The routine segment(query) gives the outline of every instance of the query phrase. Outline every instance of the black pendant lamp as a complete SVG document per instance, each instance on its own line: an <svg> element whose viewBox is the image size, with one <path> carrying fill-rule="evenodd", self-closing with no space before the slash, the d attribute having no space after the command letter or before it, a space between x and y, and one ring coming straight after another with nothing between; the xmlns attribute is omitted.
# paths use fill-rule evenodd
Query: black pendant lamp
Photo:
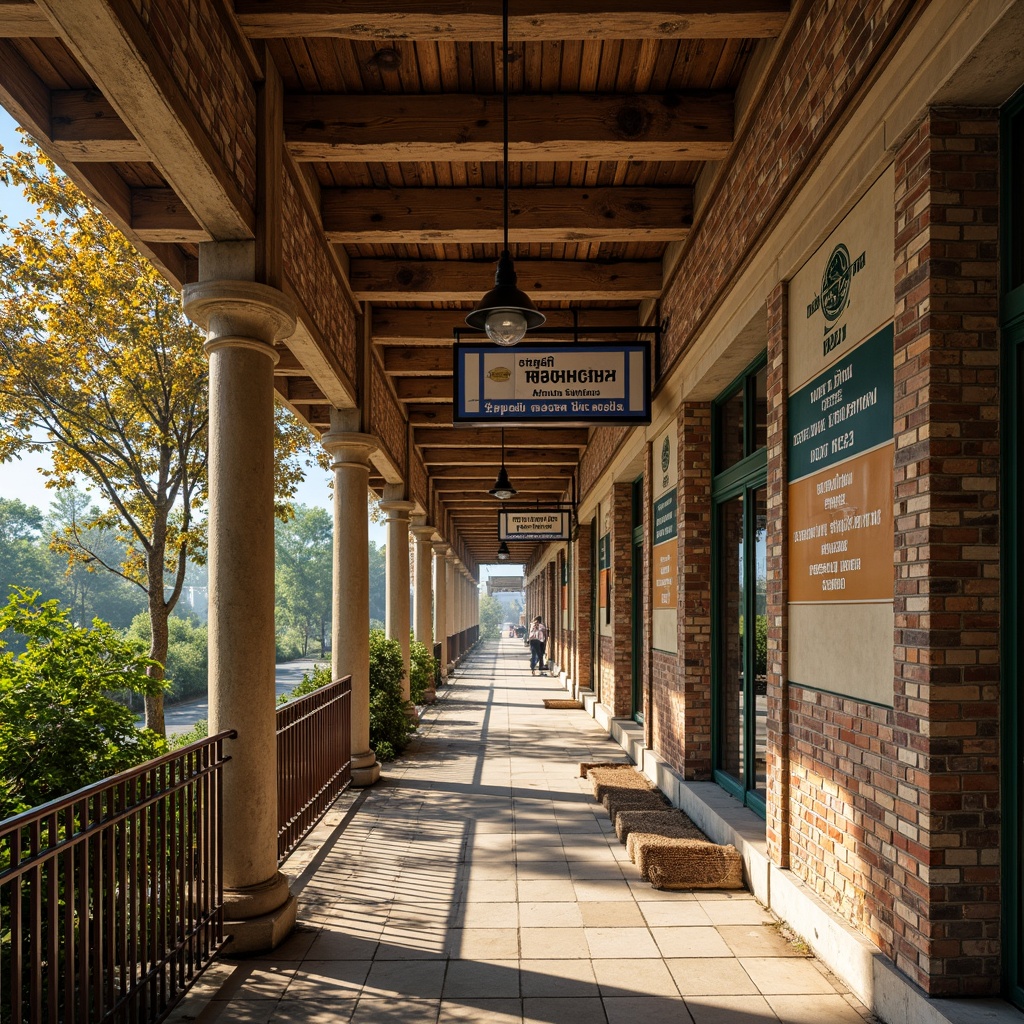
<svg viewBox="0 0 1024 1024"><path fill-rule="evenodd" d="M509 135L508 62L509 53L508 34L508 0L503 0L502 19L503 154L502 184L503 188L503 247L499 260L495 277L495 287L485 294L477 306L466 318L466 323L473 328L485 331L493 342L502 346L515 346L525 335L526 331L541 326L546 319L526 294L517 287L517 277L508 244L509 205L508 192L509 185L508 156Z"/></svg>
<svg viewBox="0 0 1024 1024"><path fill-rule="evenodd" d="M510 557L510 552L506 542L502 540L499 545L496 558L501 562L507 562Z"/></svg>
<svg viewBox="0 0 1024 1024"><path fill-rule="evenodd" d="M495 483L488 493L500 501L505 501L511 499L517 492L510 482L504 463L504 432L502 427L501 434L501 466Z"/></svg>

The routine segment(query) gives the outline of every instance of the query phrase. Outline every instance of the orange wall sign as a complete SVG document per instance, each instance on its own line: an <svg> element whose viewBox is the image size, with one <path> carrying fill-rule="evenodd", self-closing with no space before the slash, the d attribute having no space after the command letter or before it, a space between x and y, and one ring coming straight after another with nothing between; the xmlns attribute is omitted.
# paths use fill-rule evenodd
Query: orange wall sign
<svg viewBox="0 0 1024 1024"><path fill-rule="evenodd" d="M859 601L893 600L893 474L894 444L888 443L789 485L790 534L789 539L790 602Z"/></svg>

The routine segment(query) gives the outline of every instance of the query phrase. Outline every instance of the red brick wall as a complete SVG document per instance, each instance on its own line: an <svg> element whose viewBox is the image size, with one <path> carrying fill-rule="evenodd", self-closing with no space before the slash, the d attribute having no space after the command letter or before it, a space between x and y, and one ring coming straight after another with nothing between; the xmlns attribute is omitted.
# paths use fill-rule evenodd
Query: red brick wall
<svg viewBox="0 0 1024 1024"><path fill-rule="evenodd" d="M593 631L595 624L592 620L592 613L596 575L593 571L593 528L591 524L580 524L574 551L577 576L577 602L574 638L575 647L574 658L575 679L578 686L585 689L592 687L593 673Z"/></svg>
<svg viewBox="0 0 1024 1024"><path fill-rule="evenodd" d="M632 494L632 483L615 483L612 490L612 586L611 600L614 643L612 692L609 704L615 717L629 717L632 712Z"/></svg>
<svg viewBox="0 0 1024 1024"><path fill-rule="evenodd" d="M668 284L661 311L671 319L672 329L663 336L662 366L669 372L701 324L721 303L725 292L782 210L789 192L812 165L820 147L847 116L849 106L884 48L898 33L906 32L915 17L928 6L926 0L833 0L833 2L795 2L788 33L779 43L768 74L765 93L725 167L722 180L700 212L677 271Z"/></svg>
<svg viewBox="0 0 1024 1024"><path fill-rule="evenodd" d="M678 695L671 698L682 711L671 723L672 739L666 739L665 755L687 779L708 779L711 772L711 460L711 406L707 403L683 403L678 416L678 564L679 568ZM670 746L681 751L678 762L669 752Z"/></svg>
<svg viewBox="0 0 1024 1024"><path fill-rule="evenodd" d="M767 743L766 747L767 797L766 839L770 858L781 867L789 867L789 722L787 639L788 635L788 600L787 559L789 524L787 495L788 485L787 455L788 435L788 286L784 281L773 290L767 304L767 400L768 412L767 435L767 533L766 544L767 566L766 593L767 615Z"/></svg>
<svg viewBox="0 0 1024 1024"><path fill-rule="evenodd" d="M895 397L896 459L895 740L905 752L895 773L900 779L898 811L906 822L892 838L898 853L893 880L900 890L901 912L894 921L896 957L910 976L934 995L992 995L999 989L999 568L998 139L998 118L993 110L932 110L896 156L896 268Z"/></svg>

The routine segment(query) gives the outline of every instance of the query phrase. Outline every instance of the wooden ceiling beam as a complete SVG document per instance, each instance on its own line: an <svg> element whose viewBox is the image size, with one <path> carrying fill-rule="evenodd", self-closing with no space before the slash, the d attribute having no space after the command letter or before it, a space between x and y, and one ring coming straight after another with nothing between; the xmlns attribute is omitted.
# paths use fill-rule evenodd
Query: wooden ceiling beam
<svg viewBox="0 0 1024 1024"><path fill-rule="evenodd" d="M60 35L57 29L36 4L34 0L0 0L0 38L53 38Z"/></svg>
<svg viewBox="0 0 1024 1024"><path fill-rule="evenodd" d="M380 346L437 346L442 343L451 345L456 327L466 329L465 315L468 310L400 309L373 307L371 327L374 342ZM638 311L634 308L583 309L575 311L566 309L545 309L546 328L566 328L574 326L574 312L577 324L582 328L590 326L636 328ZM472 336L482 340L483 334L467 330L464 340ZM475 296L471 301L475 302L480 296Z"/></svg>
<svg viewBox="0 0 1024 1024"><path fill-rule="evenodd" d="M500 466L502 462L502 454L500 448L496 446L493 448L461 449L422 447L421 454L425 466L479 465ZM576 466L579 460L579 450L575 448L545 449L526 447L524 448L506 448L504 452L504 461L507 468L519 465L552 466L559 465Z"/></svg>
<svg viewBox="0 0 1024 1024"><path fill-rule="evenodd" d="M446 347L429 348L416 346L405 348L393 346L383 349L384 370L391 375L437 375L451 377L454 363L453 349L450 345Z"/></svg>
<svg viewBox="0 0 1024 1024"><path fill-rule="evenodd" d="M59 30L65 44L83 70L96 82L102 82L104 92L134 136L145 141L149 161L155 164L167 183L181 195L187 194L189 205L198 221L215 237L223 241L251 239L255 231L255 211L222 158L193 103L147 31L143 19L132 5L111 4L106 0L36 0L40 8ZM218 81L219 66L205 71ZM216 86L207 82L206 87L213 92Z"/></svg>
<svg viewBox="0 0 1024 1024"><path fill-rule="evenodd" d="M732 143L734 130L734 101L731 92L703 92L660 95L551 94L513 95L509 103L509 159L515 161L703 161L724 159ZM299 161L360 162L494 162L502 160L502 97L465 94L430 95L290 94L285 97L285 139L290 153Z"/></svg>
<svg viewBox="0 0 1024 1024"><path fill-rule="evenodd" d="M459 482L488 479L494 480L494 469L490 466L470 465L438 466L431 469L430 480L437 482L449 480ZM543 478L564 489L570 484L573 468L559 465L549 466L526 466L517 468L517 480L521 478Z"/></svg>
<svg viewBox="0 0 1024 1024"><path fill-rule="evenodd" d="M137 188L131 190L131 229L138 237L150 241L156 241L193 244L209 241L211 237L198 223L193 215L173 190L169 188Z"/></svg>
<svg viewBox="0 0 1024 1024"><path fill-rule="evenodd" d="M452 407L436 405L418 405L410 404L405 407L409 424L414 427L451 427L453 422Z"/></svg>
<svg viewBox="0 0 1024 1024"><path fill-rule="evenodd" d="M54 141L77 162L147 162L152 158L104 95L95 89L82 90L56 90L51 93L50 104L51 135Z"/></svg>
<svg viewBox="0 0 1024 1024"><path fill-rule="evenodd" d="M495 263L457 260L432 261L351 259L349 277L352 290L358 301L384 302L443 301L476 302L493 284ZM590 301L659 298L662 286L662 261L570 261L516 260L515 265L519 287L535 301Z"/></svg>
<svg viewBox="0 0 1024 1024"><path fill-rule="evenodd" d="M507 448L520 447L551 448L570 447L585 448L588 442L589 433L586 428L546 426L541 428L521 427L504 428L504 444ZM448 429L434 428L417 428L414 432L414 443L424 446L458 448L501 448L501 434L498 428L453 427Z"/></svg>
<svg viewBox="0 0 1024 1024"><path fill-rule="evenodd" d="M790 11L787 0L632 0L510 0L508 33L511 41L537 41L607 39L767 38L779 35ZM343 4L330 4L317 0L235 0L235 14L249 38L337 37L374 41L390 40L500 41L502 37L500 11L491 0L442 0L426 5L398 1L389 8L375 0L348 0Z"/></svg>
<svg viewBox="0 0 1024 1024"><path fill-rule="evenodd" d="M395 388L397 396L400 401L414 401L420 403L437 403L442 402L450 405L453 400L453 383L451 379L427 378L399 378L395 380Z"/></svg>
<svg viewBox="0 0 1024 1024"><path fill-rule="evenodd" d="M501 190L450 188L410 189L329 189L322 192L322 211L325 234L331 242L347 244L458 244L499 243L503 237L503 207ZM517 189L510 192L509 237L512 242L551 242L678 241L686 237L692 225L694 191L690 188L606 188L547 188Z"/></svg>

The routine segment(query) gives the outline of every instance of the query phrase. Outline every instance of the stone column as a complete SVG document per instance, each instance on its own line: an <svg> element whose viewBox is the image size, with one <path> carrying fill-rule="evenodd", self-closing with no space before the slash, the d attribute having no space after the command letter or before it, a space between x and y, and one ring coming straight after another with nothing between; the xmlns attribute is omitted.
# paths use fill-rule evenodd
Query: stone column
<svg viewBox="0 0 1024 1024"><path fill-rule="evenodd" d="M453 638L456 632L457 575L456 568L457 557L450 551L446 557L447 603L447 634L449 641L446 651L449 667L453 665L457 654L453 646Z"/></svg>
<svg viewBox="0 0 1024 1024"><path fill-rule="evenodd" d="M209 398L209 724L211 734L235 729L238 738L226 741L223 781L223 867L226 933L231 934L230 952L251 952L274 949L294 926L297 903L277 865L277 793L275 657L274 438L273 368L277 360L273 344L293 332L296 318L289 299L275 288L246 280L207 280L184 288L184 307L188 316L207 331L206 349L210 367ZM215 266L219 253L210 253Z"/></svg>
<svg viewBox="0 0 1024 1024"><path fill-rule="evenodd" d="M443 679L447 678L448 673L447 650L447 631L448 597L446 558L449 549L446 543L442 541L433 543L434 565L434 643L440 646L441 651L440 662L440 672Z"/></svg>
<svg viewBox="0 0 1024 1024"><path fill-rule="evenodd" d="M413 502L396 499L388 499L380 502L379 508L386 513L387 536L386 545L386 631L388 636L399 643L405 668L402 684L403 701L410 701L409 669L410 665L410 599L409 538L410 513L415 506Z"/></svg>
<svg viewBox="0 0 1024 1024"><path fill-rule="evenodd" d="M432 652L432 615L431 550L434 528L425 524L425 517L416 517L418 521L411 529L414 540L414 562L415 574L413 595L414 599L413 631L416 641L425 645ZM437 698L432 679L423 696L424 703L431 703Z"/></svg>
<svg viewBox="0 0 1024 1024"><path fill-rule="evenodd" d="M370 786L380 778L380 766L370 745L369 628L369 547L367 501L369 486L369 457L377 446L373 436L341 430L341 416L332 411L332 430L322 437L322 444L331 456L334 475L334 507L332 673L335 679L351 674L351 749L352 783L356 788Z"/></svg>

